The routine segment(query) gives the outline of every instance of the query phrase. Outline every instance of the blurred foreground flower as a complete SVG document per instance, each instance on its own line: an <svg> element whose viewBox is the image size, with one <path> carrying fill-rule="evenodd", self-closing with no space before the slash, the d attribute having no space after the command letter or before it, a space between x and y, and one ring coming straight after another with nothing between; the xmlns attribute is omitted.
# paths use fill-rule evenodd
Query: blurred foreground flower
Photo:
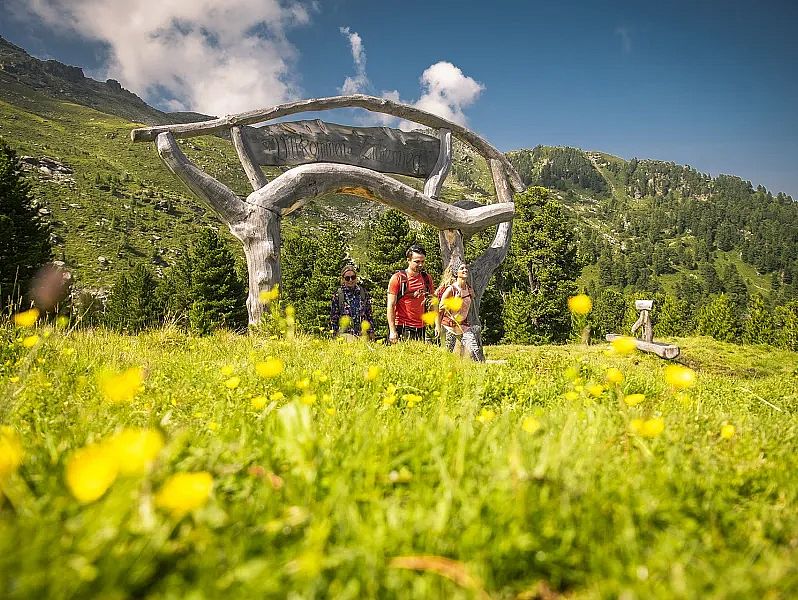
<svg viewBox="0 0 798 600"><path fill-rule="evenodd" d="M672 364L665 367L665 378L669 385L677 389L685 389L693 386L696 381L696 374L691 368L677 364Z"/></svg>
<svg viewBox="0 0 798 600"><path fill-rule="evenodd" d="M406 402L408 407L412 408L423 400L422 396L415 394L404 394L401 399Z"/></svg>
<svg viewBox="0 0 798 600"><path fill-rule="evenodd" d="M108 447L118 464L119 473L132 475L145 473L150 467L165 444L162 434L158 430L135 428L130 428L121 431L108 440Z"/></svg>
<svg viewBox="0 0 798 600"><path fill-rule="evenodd" d="M374 381L381 373L381 368L375 365L371 365L364 373L364 378L368 381Z"/></svg>
<svg viewBox="0 0 798 600"><path fill-rule="evenodd" d="M622 336L614 339L611 343L612 347L617 354L627 355L632 353L637 349L635 338L627 336Z"/></svg>
<svg viewBox="0 0 798 600"><path fill-rule="evenodd" d="M736 434L736 429L734 425L725 423L721 426L720 435L721 439L730 439Z"/></svg>
<svg viewBox="0 0 798 600"><path fill-rule="evenodd" d="M265 290L259 292L259 301L264 304L267 304L275 300L279 297L279 285L275 285L272 289L267 291Z"/></svg>
<svg viewBox="0 0 798 600"><path fill-rule="evenodd" d="M155 497L155 502L157 506L171 512L174 517L178 518L202 506L207 502L213 487L213 479L210 473L203 471L191 473L178 473L170 477L163 485Z"/></svg>
<svg viewBox="0 0 798 600"><path fill-rule="evenodd" d="M283 372L285 367L284 363L281 359L274 357L267 357L266 361L258 362L255 366L256 373L260 376L266 378L274 378L278 376Z"/></svg>
<svg viewBox="0 0 798 600"><path fill-rule="evenodd" d="M434 325L437 317L437 313L433 311L429 311L422 314L422 320L425 325Z"/></svg>
<svg viewBox="0 0 798 600"><path fill-rule="evenodd" d="M483 424L487 423L494 419L496 415L495 411L487 408L483 408L480 413L475 420Z"/></svg>
<svg viewBox="0 0 798 600"><path fill-rule="evenodd" d="M143 369L139 367L133 367L117 374L105 373L100 376L100 387L104 396L111 402L118 403L132 400L143 388Z"/></svg>
<svg viewBox="0 0 798 600"><path fill-rule="evenodd" d="M568 299L568 307L571 312L578 315L586 315L592 310L592 300L585 294L579 294Z"/></svg>
<svg viewBox="0 0 798 600"><path fill-rule="evenodd" d="M597 384L591 384L587 386L587 390L590 395L597 398L603 394L605 390L604 386Z"/></svg>
<svg viewBox="0 0 798 600"><path fill-rule="evenodd" d="M664 419L659 417L645 420L641 419L632 419L629 426L630 430L634 433L643 437L653 438L659 436L665 429Z"/></svg>
<svg viewBox="0 0 798 600"><path fill-rule="evenodd" d="M637 393L633 394L629 394L624 396L623 400L626 405L631 407L639 404L645 400L645 395L641 393Z"/></svg>
<svg viewBox="0 0 798 600"><path fill-rule="evenodd" d="M441 306L446 310L453 313L460 311L462 307L463 302L463 298L458 296L451 295L445 299L441 302Z"/></svg>
<svg viewBox="0 0 798 600"><path fill-rule="evenodd" d="M234 376L227 379L224 383L224 384L227 388L232 390L235 389L240 385L240 381L241 381L239 376Z"/></svg>
<svg viewBox="0 0 798 600"><path fill-rule="evenodd" d="M619 384L623 382L624 378L622 372L618 369L613 367L608 369L605 377L607 382L614 384Z"/></svg>
<svg viewBox="0 0 798 600"><path fill-rule="evenodd" d="M352 321L351 317L347 315L342 315L339 320L339 330L343 332L348 330L352 326Z"/></svg>
<svg viewBox="0 0 798 600"><path fill-rule="evenodd" d="M26 336L22 341L22 345L26 348L31 348L36 345L39 341L39 336L34 334L35 335Z"/></svg>
<svg viewBox="0 0 798 600"><path fill-rule="evenodd" d="M114 482L118 473L118 462L112 451L107 446L93 444L76 451L70 458L66 465L66 481L73 496L81 502L86 503L94 501L101 497Z"/></svg>
<svg viewBox="0 0 798 600"><path fill-rule="evenodd" d="M8 426L2 426L0 429L0 483L4 480L20 466L24 456L24 452L18 435L15 430Z"/></svg>
<svg viewBox="0 0 798 600"><path fill-rule="evenodd" d="M371 325L368 321L364 320L361 323L361 334L366 335L371 328Z"/></svg>
<svg viewBox="0 0 798 600"><path fill-rule="evenodd" d="M32 309L13 315L14 322L18 327L31 328L36 322L40 315L39 309L35 308L30 308Z"/></svg>
<svg viewBox="0 0 798 600"><path fill-rule="evenodd" d="M539 420L533 416L527 416L521 421L521 426L524 431L531 434L536 432L541 428L541 424Z"/></svg>
<svg viewBox="0 0 798 600"><path fill-rule="evenodd" d="M266 406L267 402L267 397L262 395L251 398L250 402L252 406L255 410L261 410Z"/></svg>

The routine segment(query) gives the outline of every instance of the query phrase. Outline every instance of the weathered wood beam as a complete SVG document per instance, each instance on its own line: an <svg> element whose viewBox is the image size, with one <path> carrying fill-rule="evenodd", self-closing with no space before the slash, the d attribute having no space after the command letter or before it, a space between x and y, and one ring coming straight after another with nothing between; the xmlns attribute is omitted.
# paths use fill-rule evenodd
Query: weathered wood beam
<svg viewBox="0 0 798 600"><path fill-rule="evenodd" d="M635 338L636 347L640 350L646 352L653 353L665 359L674 359L678 357L680 353L680 348L675 345L643 340L641 339ZM621 336L617 334L608 334L605 336L607 341L611 341L626 336Z"/></svg>
<svg viewBox="0 0 798 600"><path fill-rule="evenodd" d="M269 180L265 175L260 167L256 164L242 135L241 127L236 126L231 129L231 136L233 144L243 168L249 180L253 190L259 189L267 184Z"/></svg>
<svg viewBox="0 0 798 600"><path fill-rule="evenodd" d="M495 160L500 163L511 187L518 192L523 191L525 187L518 174L505 155L478 135L463 126L418 108L383 98L364 95L350 95L298 101L201 122L158 126L134 129L131 133L131 138L134 142L154 140L160 133L170 132L177 137L190 137L207 134L223 129L228 129L238 125L250 125L301 112L330 110L340 108L361 108L374 112L388 114L424 125L434 129L449 129L455 137L466 142L476 149L487 161Z"/></svg>
<svg viewBox="0 0 798 600"><path fill-rule="evenodd" d="M429 197L437 200L440 196L440 191L452 165L452 150L451 131L447 129L440 129L438 133L440 140L440 145L439 156L433 171L425 182L424 189L424 193Z"/></svg>
<svg viewBox="0 0 798 600"><path fill-rule="evenodd" d="M207 202L220 216L228 225L244 219L248 211L243 201L229 188L194 165L185 155L179 147L174 137L170 132L159 134L156 141L158 153L171 172L179 179L196 195Z"/></svg>
<svg viewBox="0 0 798 600"><path fill-rule="evenodd" d="M277 212L284 216L292 212L313 198L331 193L341 193L359 196L374 201L378 201L397 209L420 221L441 229L458 229L466 235L512 219L514 215L514 203L499 203L486 205L468 210L433 199L405 184L385 175L361 167L328 163L315 163L294 168L276 178L262 188L251 193L246 200L247 203Z"/></svg>

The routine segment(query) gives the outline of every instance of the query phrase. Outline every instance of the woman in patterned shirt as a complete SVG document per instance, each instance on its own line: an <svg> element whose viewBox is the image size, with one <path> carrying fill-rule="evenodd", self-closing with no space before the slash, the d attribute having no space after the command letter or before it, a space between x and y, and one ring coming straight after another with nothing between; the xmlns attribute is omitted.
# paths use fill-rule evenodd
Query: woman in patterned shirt
<svg viewBox="0 0 798 600"><path fill-rule="evenodd" d="M355 267L350 264L344 267L341 272L341 285L332 298L331 305L330 326L335 335L354 337L364 334L373 339L373 321L371 300L365 288L358 284L358 276Z"/></svg>

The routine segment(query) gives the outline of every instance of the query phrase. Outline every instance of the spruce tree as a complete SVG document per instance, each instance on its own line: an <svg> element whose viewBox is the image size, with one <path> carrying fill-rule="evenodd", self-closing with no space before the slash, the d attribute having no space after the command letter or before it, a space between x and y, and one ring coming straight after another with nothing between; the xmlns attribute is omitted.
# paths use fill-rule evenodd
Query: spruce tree
<svg viewBox="0 0 798 600"><path fill-rule="evenodd" d="M785 305L776 307L774 311L774 321L777 334L775 338L777 345L794 351L798 351L798 301L791 301Z"/></svg>
<svg viewBox="0 0 798 600"><path fill-rule="evenodd" d="M698 335L708 335L720 341L732 342L739 339L739 326L732 306L728 298L724 293L716 296L699 310L696 319L696 327Z"/></svg>
<svg viewBox="0 0 798 600"><path fill-rule="evenodd" d="M373 230L369 252L369 267L370 277L377 285L387 289L388 282L392 274L396 271L407 267L405 253L408 247L414 242L415 238L410 230L409 222L406 216L398 210L389 209L378 218Z"/></svg>
<svg viewBox="0 0 798 600"><path fill-rule="evenodd" d="M627 309L627 300L623 294L615 289L611 288L607 288L602 291L597 298L594 299L593 307L588 320L591 327L592 335L595 339L603 340L606 333L623 333L622 330Z"/></svg>
<svg viewBox="0 0 798 600"><path fill-rule="evenodd" d="M749 344L776 344L773 315L766 305L763 297L759 293L750 297L747 307L746 314L743 324L742 338L744 343Z"/></svg>
<svg viewBox="0 0 798 600"><path fill-rule="evenodd" d="M191 278L189 320L192 330L202 334L207 333L218 327L237 329L245 327L247 323L247 315L244 286L236 271L235 258L216 232L210 229L203 229L193 244L191 254Z"/></svg>
<svg viewBox="0 0 798 600"><path fill-rule="evenodd" d="M340 272L346 261L346 246L344 236L335 224L326 223L321 226L316 242L315 257L313 261L313 270L308 286L308 295L304 309L305 315L305 326L310 332L317 333L328 330L331 326L329 321L332 296L340 286ZM299 306L296 313L300 313Z"/></svg>
<svg viewBox="0 0 798 600"><path fill-rule="evenodd" d="M571 321L567 306L567 298L575 294L577 290L575 281L580 272L574 228L564 212L547 189L539 187L533 187L515 197L516 215L510 252L508 256L506 273L514 294L511 307L505 313L505 338L519 343L546 343L566 340L571 330ZM525 304L527 313L523 314Z"/></svg>
<svg viewBox="0 0 798 600"><path fill-rule="evenodd" d="M129 333L135 333L158 325L161 312L156 295L157 282L151 270L143 264L138 264L129 273L124 273L119 277L110 294L107 304L105 322L109 327Z"/></svg>
<svg viewBox="0 0 798 600"><path fill-rule="evenodd" d="M668 293L661 307L657 312L658 316L658 320L654 328L654 332L655 336L681 336L688 335L691 331L689 320L689 309L686 301L678 298Z"/></svg>
<svg viewBox="0 0 798 600"><path fill-rule="evenodd" d="M33 204L29 183L24 179L20 164L14 151L0 140L0 308L26 294L31 280L39 268L51 258L52 252L49 240L49 231Z"/></svg>

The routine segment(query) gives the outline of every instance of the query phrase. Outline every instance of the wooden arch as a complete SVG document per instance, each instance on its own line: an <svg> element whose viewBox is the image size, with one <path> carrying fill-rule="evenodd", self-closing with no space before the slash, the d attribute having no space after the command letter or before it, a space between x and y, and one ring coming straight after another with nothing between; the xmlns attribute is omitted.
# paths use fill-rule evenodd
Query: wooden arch
<svg viewBox="0 0 798 600"><path fill-rule="evenodd" d="M262 313L259 293L273 288L280 280L281 219L311 199L329 193L355 194L384 203L439 229L443 264L464 260L463 236L499 224L491 246L470 265L475 296L470 315L471 323L479 323L479 306L490 276L504 259L509 248L514 207L511 194L525 188L518 174L503 154L475 133L460 125L414 107L382 98L362 95L350 95L299 101L202 122L138 128L131 132L132 142L156 141L159 154L169 169L199 197L210 205L244 246L249 276L248 311L250 324L258 323ZM360 108L410 120L438 131L439 156L426 180L423 193L382 173L356 165L315 162L295 167L270 181L265 176L247 141L251 128L246 126L301 112L329 110L339 108ZM242 200L229 188L194 165L179 148L176 139L228 131L254 191ZM449 205L437 199L451 165L451 136L466 142L485 158L490 168L498 201L487 206L471 201L462 201Z"/></svg>

